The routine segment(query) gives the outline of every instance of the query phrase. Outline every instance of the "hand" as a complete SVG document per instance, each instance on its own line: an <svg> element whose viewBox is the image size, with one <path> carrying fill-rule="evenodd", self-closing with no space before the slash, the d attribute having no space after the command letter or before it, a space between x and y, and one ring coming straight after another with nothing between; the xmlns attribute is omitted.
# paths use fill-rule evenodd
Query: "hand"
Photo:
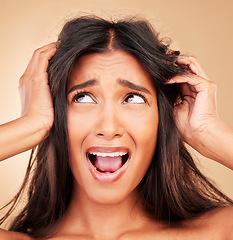
<svg viewBox="0 0 233 240"><path fill-rule="evenodd" d="M181 94L181 102L174 106L174 114L176 119L176 123L179 131L184 141L185 141L190 145L195 148L197 143L201 143L202 138L204 133L206 129L214 126L215 122L219 120L218 117L216 103L216 84L209 80L206 74L196 59L193 57L180 56L177 60L178 64L186 65L190 69L191 73L184 74L183 76L177 76L170 80L167 84L178 83L180 88Z"/></svg>
<svg viewBox="0 0 233 240"><path fill-rule="evenodd" d="M24 74L20 79L19 84L19 89L21 97L22 109L22 117L19 118L7 123L0 125L0 161L30 149L37 145L48 135L54 120L54 115L53 104L49 86L48 83L47 69L49 60L54 54L56 50L56 43L51 43L35 51Z"/></svg>
<svg viewBox="0 0 233 240"><path fill-rule="evenodd" d="M49 60L54 54L56 50L56 43L51 43L47 45L40 48L35 51L28 65L26 70L20 79L19 84L19 88L21 100L22 110L21 115L26 117L32 120L36 127L41 128L45 128L47 134L52 126L54 119L54 113L52 99L49 86L48 81L47 69Z"/></svg>

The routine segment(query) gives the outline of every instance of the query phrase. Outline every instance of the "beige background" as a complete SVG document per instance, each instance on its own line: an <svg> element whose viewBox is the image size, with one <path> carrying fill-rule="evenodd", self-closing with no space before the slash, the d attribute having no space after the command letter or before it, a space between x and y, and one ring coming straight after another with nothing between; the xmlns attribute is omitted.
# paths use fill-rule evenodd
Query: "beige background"
<svg viewBox="0 0 233 240"><path fill-rule="evenodd" d="M184 53L195 55L199 60L208 74L210 78L218 84L218 105L220 117L229 124L233 126L233 96L232 92L233 86L233 65L232 61L233 45L233 30L232 26L233 20L233 1L229 0L197 0L193 1L181 0L79 0L0 0L0 111L0 124L14 119L20 116L20 103L18 91L18 80L24 71L32 54L33 50L45 44L56 40L56 36L64 22L71 17L79 15L83 13L94 13L104 17L115 16L123 16L127 14L136 15L142 15L148 18L159 31L162 31L164 36L169 36L174 40L173 47L180 50ZM6 203L14 194L22 181L28 160L29 152L26 152L5 161L0 164L0 205ZM233 172L208 159L203 158L196 154L208 175L216 181L223 191L233 198Z"/></svg>

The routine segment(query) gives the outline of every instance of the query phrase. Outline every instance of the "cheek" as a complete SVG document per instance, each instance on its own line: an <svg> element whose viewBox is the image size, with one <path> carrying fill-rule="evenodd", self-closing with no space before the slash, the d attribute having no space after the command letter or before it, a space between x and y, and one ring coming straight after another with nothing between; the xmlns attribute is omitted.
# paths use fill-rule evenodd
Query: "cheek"
<svg viewBox="0 0 233 240"><path fill-rule="evenodd" d="M89 133L93 125L93 119L95 119L87 114L83 114L78 111L74 108L70 108L72 109L68 109L67 120L68 134L70 142L68 143L72 144L74 141L80 144Z"/></svg>
<svg viewBox="0 0 233 240"><path fill-rule="evenodd" d="M81 115L74 111L70 110L68 110L67 121L68 136L69 142L69 149L71 164L76 164L74 165L80 164L79 161L81 159L82 149L82 143L88 134L90 129L90 124L87 119L83 119L82 115Z"/></svg>
<svg viewBox="0 0 233 240"><path fill-rule="evenodd" d="M84 134L85 130L85 128L80 128L80 125L81 123L79 118L76 118L74 114L68 114L67 124L68 132L69 143L71 150L72 148L72 146L75 145L80 144L82 134Z"/></svg>
<svg viewBox="0 0 233 240"><path fill-rule="evenodd" d="M130 115L130 120L127 127L129 133L134 141L135 145L135 152L133 164L132 168L135 170L130 173L134 174L133 181L139 183L146 173L153 157L156 146L157 140L158 124L159 118L157 108L152 111L146 111L137 115Z"/></svg>
<svg viewBox="0 0 233 240"><path fill-rule="evenodd" d="M68 135L69 143L70 166L71 169L74 177L79 184L83 185L85 182L88 168L87 167L86 161L84 160L85 156L83 152L83 143L87 137L90 131L91 123L90 119L89 119L85 117L74 109L68 109L67 120Z"/></svg>
<svg viewBox="0 0 233 240"><path fill-rule="evenodd" d="M147 110L149 109L144 109L140 111L140 109L129 112L131 113L126 113L122 118L124 122L128 124L126 128L129 133L135 141L136 145L145 146L147 146L143 149L147 150L150 145L154 147L156 143L157 137L158 125L159 117L157 108L156 106Z"/></svg>

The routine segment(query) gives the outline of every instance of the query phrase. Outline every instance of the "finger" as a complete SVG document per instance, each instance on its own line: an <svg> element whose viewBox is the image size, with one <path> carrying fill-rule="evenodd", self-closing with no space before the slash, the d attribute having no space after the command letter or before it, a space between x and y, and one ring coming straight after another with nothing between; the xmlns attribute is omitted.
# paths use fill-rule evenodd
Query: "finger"
<svg viewBox="0 0 233 240"><path fill-rule="evenodd" d="M206 73L198 61L195 57L189 56L188 58L190 62L190 66L191 70L197 74L198 75L206 79L209 79Z"/></svg>
<svg viewBox="0 0 233 240"><path fill-rule="evenodd" d="M194 87L186 83L182 83L184 84L180 84L179 89L180 87L181 97L182 98L184 96L189 96L193 98L195 98L197 94L197 93Z"/></svg>
<svg viewBox="0 0 233 240"><path fill-rule="evenodd" d="M213 91L216 87L216 84L213 82L204 78L200 77L196 75L190 74L186 74L181 76L176 76L167 82L167 84L180 83L185 83L189 84L194 87L194 88L197 93L201 92L206 91L209 89L213 89Z"/></svg>
<svg viewBox="0 0 233 240"><path fill-rule="evenodd" d="M178 57L176 61L178 64L182 64L187 66L193 73L201 77L208 79L208 76L207 75L200 64L195 57L191 56L186 56L182 55Z"/></svg>
<svg viewBox="0 0 233 240"><path fill-rule="evenodd" d="M38 50L35 50L24 73L24 75L29 75L29 76L33 74L36 68L41 52L45 52L51 49L56 49L56 44L58 43L54 42L49 44L48 44L42 47L37 49Z"/></svg>
<svg viewBox="0 0 233 240"><path fill-rule="evenodd" d="M48 66L49 61L55 53L56 51L56 46L54 46L50 48L40 52L38 57L38 61L36 65L35 72L35 73L41 75L39 74L43 74L46 73Z"/></svg>

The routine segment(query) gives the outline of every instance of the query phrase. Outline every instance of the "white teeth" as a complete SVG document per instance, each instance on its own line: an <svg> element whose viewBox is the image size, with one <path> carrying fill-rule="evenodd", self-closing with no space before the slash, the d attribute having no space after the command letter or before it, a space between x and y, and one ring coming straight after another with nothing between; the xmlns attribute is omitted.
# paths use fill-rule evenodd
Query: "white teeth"
<svg viewBox="0 0 233 240"><path fill-rule="evenodd" d="M91 154L102 157L115 157L122 156L126 154L125 152L120 152L106 153L97 152L95 153L96 152L92 153Z"/></svg>

